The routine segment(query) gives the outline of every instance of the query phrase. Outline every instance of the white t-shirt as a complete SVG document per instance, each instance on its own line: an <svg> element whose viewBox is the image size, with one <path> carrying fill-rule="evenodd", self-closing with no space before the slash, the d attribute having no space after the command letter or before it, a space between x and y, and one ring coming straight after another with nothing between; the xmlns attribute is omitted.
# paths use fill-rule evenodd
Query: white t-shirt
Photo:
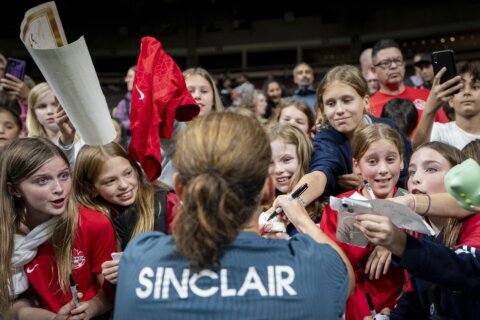
<svg viewBox="0 0 480 320"><path fill-rule="evenodd" d="M438 141L442 142L447 143L459 149L462 149L470 142L477 139L480 139L480 135L476 135L466 132L459 127L457 125L454 121L446 123L442 123L434 122L431 134L430 141Z"/></svg>

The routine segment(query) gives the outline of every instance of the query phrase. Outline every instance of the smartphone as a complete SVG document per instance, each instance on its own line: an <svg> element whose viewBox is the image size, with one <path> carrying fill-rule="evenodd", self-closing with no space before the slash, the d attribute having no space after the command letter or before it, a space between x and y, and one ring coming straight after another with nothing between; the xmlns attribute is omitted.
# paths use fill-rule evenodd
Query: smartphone
<svg viewBox="0 0 480 320"><path fill-rule="evenodd" d="M5 70L5 74L10 74L14 76L23 81L24 79L26 64L26 62L22 60L13 58L8 58L7 60L7 64Z"/></svg>
<svg viewBox="0 0 480 320"><path fill-rule="evenodd" d="M432 53L432 57L433 67L436 75L443 67L446 67L446 72L441 78L440 83L443 83L457 76L457 72L455 64L454 54L453 50L445 50L441 51L436 51ZM452 94L456 94L460 91L458 90Z"/></svg>
<svg viewBox="0 0 480 320"><path fill-rule="evenodd" d="M120 260L121 256L122 256L123 252L114 252L112 253L111 254L112 260Z"/></svg>

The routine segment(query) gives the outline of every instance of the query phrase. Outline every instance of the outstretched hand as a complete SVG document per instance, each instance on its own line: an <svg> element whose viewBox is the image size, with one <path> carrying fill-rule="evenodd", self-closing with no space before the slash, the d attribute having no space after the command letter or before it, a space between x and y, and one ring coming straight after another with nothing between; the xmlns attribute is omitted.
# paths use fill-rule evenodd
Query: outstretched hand
<svg viewBox="0 0 480 320"><path fill-rule="evenodd" d="M427 105L432 106L434 110L438 110L443 104L447 102L451 99L454 92L459 89L463 88L463 83L460 82L461 78L459 75L441 84L440 83L441 77L446 73L446 69L444 66L435 76L432 83L432 87L430 93L426 102Z"/></svg>
<svg viewBox="0 0 480 320"><path fill-rule="evenodd" d="M68 117L68 116L60 104L59 104L55 112L55 121L58 126L61 133L60 139L60 143L65 146L73 144L75 138L76 130Z"/></svg>
<svg viewBox="0 0 480 320"><path fill-rule="evenodd" d="M356 221L354 225L357 228L364 234L371 243L382 246L384 247L397 256L402 256L406 243L406 234L395 226L388 217L372 214L363 214L355 217Z"/></svg>
<svg viewBox="0 0 480 320"><path fill-rule="evenodd" d="M306 223L313 223L307 212L303 206L298 199L291 199L286 195L281 195L276 198L274 202L273 207L275 209L279 207L282 208L284 215L284 219L290 222L300 231L302 225Z"/></svg>

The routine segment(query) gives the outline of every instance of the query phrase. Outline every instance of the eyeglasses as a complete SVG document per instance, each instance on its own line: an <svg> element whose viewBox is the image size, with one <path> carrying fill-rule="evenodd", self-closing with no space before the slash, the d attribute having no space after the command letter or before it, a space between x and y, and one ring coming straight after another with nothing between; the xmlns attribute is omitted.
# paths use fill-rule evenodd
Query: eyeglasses
<svg viewBox="0 0 480 320"><path fill-rule="evenodd" d="M404 63L403 59L399 58L394 58L396 59L389 59L381 61L374 65L375 67L379 67L383 69L387 69L391 68L393 62L397 66L403 66L404 64Z"/></svg>

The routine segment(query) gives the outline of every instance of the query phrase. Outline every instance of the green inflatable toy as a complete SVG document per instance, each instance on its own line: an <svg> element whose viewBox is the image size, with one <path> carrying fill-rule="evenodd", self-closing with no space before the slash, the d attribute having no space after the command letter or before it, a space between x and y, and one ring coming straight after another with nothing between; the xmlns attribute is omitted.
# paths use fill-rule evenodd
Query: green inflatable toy
<svg viewBox="0 0 480 320"><path fill-rule="evenodd" d="M452 168L446 175L444 179L444 183L449 193L456 199L460 206L467 210L472 211L480 212L480 166L474 159L468 159Z"/></svg>

